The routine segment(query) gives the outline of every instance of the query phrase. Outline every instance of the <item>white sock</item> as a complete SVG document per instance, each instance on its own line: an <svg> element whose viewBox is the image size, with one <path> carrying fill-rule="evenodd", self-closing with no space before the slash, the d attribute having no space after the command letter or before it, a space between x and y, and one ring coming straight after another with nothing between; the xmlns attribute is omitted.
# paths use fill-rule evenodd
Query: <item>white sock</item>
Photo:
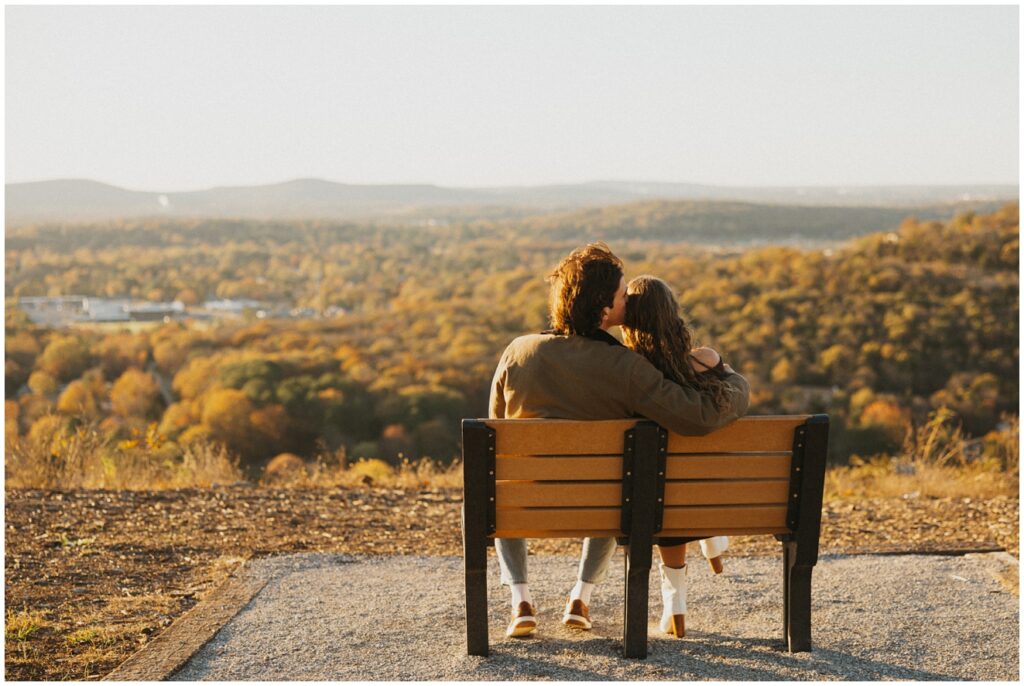
<svg viewBox="0 0 1024 686"><path fill-rule="evenodd" d="M532 606L533 604L531 596L529 591L528 584L524 583L522 584L512 584L510 585L512 596L511 602L514 610L518 609L520 603L524 601L528 603Z"/></svg>
<svg viewBox="0 0 1024 686"><path fill-rule="evenodd" d="M570 593L570 599L581 599L585 605L590 605L592 592L595 587L595 584L586 582L579 580Z"/></svg>

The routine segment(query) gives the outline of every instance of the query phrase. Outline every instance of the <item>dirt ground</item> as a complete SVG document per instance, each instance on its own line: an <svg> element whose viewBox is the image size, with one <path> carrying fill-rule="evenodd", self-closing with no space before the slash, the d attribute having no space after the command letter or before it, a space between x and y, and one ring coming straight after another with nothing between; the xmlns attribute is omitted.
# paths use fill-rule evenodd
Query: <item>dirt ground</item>
<svg viewBox="0 0 1024 686"><path fill-rule="evenodd" d="M6 680L99 679L194 605L247 557L289 552L319 551L373 554L460 555L459 515L460 489L411 491L382 489L268 489L242 485L224 488L162 491L6 491L5 516ZM990 499L952 498L896 498L829 502L824 507L821 553L940 552L1003 548L1019 558L1019 499L1002 497ZM733 538L731 555L778 554L778 545L770 536ZM577 541L532 541L531 553L578 553Z"/></svg>

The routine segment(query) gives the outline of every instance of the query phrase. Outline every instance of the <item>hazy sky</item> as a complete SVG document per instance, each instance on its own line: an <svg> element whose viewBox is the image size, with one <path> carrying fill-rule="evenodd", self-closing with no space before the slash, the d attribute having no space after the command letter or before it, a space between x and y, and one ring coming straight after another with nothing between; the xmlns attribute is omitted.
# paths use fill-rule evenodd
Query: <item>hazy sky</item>
<svg viewBox="0 0 1024 686"><path fill-rule="evenodd" d="M1010 7L367 7L8 7L6 11L6 181L85 177L136 189L172 191L313 177L352 183L428 183L475 186L619 179L740 185L1018 183L1018 7Z"/></svg>

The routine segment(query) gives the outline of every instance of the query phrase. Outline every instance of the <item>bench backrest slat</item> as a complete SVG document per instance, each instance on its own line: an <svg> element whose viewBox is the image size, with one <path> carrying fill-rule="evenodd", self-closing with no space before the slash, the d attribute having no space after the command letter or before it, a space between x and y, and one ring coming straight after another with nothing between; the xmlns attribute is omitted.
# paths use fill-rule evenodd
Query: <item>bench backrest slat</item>
<svg viewBox="0 0 1024 686"><path fill-rule="evenodd" d="M496 513L498 536L545 538L587 536L619 536L620 509L591 507L557 508L520 508L498 509ZM719 534L772 533L786 533L788 529L785 524L787 509L785 505L749 505L745 506L704 506L666 507L664 511L662 536L695 535L690 531L705 530Z"/></svg>
<svg viewBox="0 0 1024 686"><path fill-rule="evenodd" d="M796 427L806 421L807 415L797 416L761 416L744 418L704 436L684 436L669 432L668 454L717 452L715 453L782 451L790 451L792 447L793 432Z"/></svg>
<svg viewBox="0 0 1024 686"><path fill-rule="evenodd" d="M498 509L496 515L498 536L504 531L513 532L547 532L540 536L535 533L526 536L547 538L569 536L571 532L585 532L584 536L620 536L619 530L621 513L619 507L599 508L576 507L578 508L538 508ZM579 533L572 533L574 538Z"/></svg>
<svg viewBox="0 0 1024 686"><path fill-rule="evenodd" d="M499 454L496 460L496 479L501 480L524 480L545 481L556 480L560 481L619 480L622 475L622 456L552 456L530 457L518 456L512 457Z"/></svg>
<svg viewBox="0 0 1024 686"><path fill-rule="evenodd" d="M582 482L560 481L497 481L497 501L503 509L529 507L620 507L622 500L622 490L621 481L594 481ZM665 506L718 504L725 505L772 504L780 505L787 503L789 481L782 479L745 479L741 480L716 480L668 481L665 487Z"/></svg>
<svg viewBox="0 0 1024 686"><path fill-rule="evenodd" d="M771 479L743 479L739 480L667 481L665 487L665 507L692 505L719 504L724 505L773 504L788 504L789 480Z"/></svg>
<svg viewBox="0 0 1024 686"><path fill-rule="evenodd" d="M499 454L496 460L496 478L501 480L566 481L611 480L620 479L622 474L622 456L512 456ZM791 452L766 452L761 454L668 455L666 479L776 478L789 478Z"/></svg>
<svg viewBox="0 0 1024 686"><path fill-rule="evenodd" d="M660 535L691 535L686 533L673 534L668 532L684 532L688 529L713 528L720 533L727 534L742 533L751 528L775 528L780 532L788 531L785 522L787 508L786 504L776 505L689 506L675 507L665 507L663 519L663 530Z"/></svg>
<svg viewBox="0 0 1024 686"><path fill-rule="evenodd" d="M623 435L626 430L636 424L637 419L607 420L588 422L569 420L533 419L489 420L485 424L497 430L496 445L496 455L524 455L528 456L547 455L622 455L624 442Z"/></svg>
<svg viewBox="0 0 1024 686"><path fill-rule="evenodd" d="M677 479L725 479L778 478L789 479L791 463L791 451L759 454L691 455L668 455L667 460L666 478L670 480Z"/></svg>
<svg viewBox="0 0 1024 686"><path fill-rule="evenodd" d="M623 447L623 432L636 423L636 419L589 421L534 419L495 420L485 420L487 425L498 430L496 449L497 455L621 455ZM735 452L787 451L791 449L793 430L807 419L807 415L787 415L783 416L760 416L745 418L704 436L684 436L670 432L668 453Z"/></svg>

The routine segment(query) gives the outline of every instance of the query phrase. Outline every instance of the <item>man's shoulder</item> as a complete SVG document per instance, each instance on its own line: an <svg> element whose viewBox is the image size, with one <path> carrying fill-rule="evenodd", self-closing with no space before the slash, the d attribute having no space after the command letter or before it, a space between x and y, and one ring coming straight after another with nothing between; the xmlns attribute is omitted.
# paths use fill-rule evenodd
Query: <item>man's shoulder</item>
<svg viewBox="0 0 1024 686"><path fill-rule="evenodd" d="M515 346L519 347L523 346L536 345L549 341L557 339L566 339L570 337L557 334L544 332L540 333L534 333L521 335L512 340L510 346Z"/></svg>
<svg viewBox="0 0 1024 686"><path fill-rule="evenodd" d="M581 354L587 357L612 358L641 358L638 354L623 345L610 345L604 341L577 335L565 335L546 332L522 335L510 342L506 349L505 355L521 359L536 355L571 356L575 354Z"/></svg>
<svg viewBox="0 0 1024 686"><path fill-rule="evenodd" d="M551 343L556 339L568 337L545 333L533 333L516 337L508 344L503 354L503 358L519 358L533 354Z"/></svg>

